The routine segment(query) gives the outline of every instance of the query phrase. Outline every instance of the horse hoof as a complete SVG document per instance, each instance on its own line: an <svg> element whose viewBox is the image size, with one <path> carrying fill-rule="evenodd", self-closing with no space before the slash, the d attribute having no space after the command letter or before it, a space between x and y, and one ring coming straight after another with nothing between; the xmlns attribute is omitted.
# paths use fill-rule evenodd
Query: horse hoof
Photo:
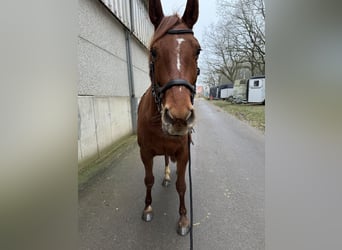
<svg viewBox="0 0 342 250"><path fill-rule="evenodd" d="M142 215L142 219L146 222L148 222L152 221L153 217L153 213L152 208L153 207L149 206L145 209L144 210Z"/></svg>
<svg viewBox="0 0 342 250"><path fill-rule="evenodd" d="M167 187L169 187L171 183L171 181L166 179L164 179L162 183L162 186Z"/></svg>
<svg viewBox="0 0 342 250"><path fill-rule="evenodd" d="M177 232L179 235L183 236L187 235L190 230L190 224L188 219L185 216L180 218L178 223Z"/></svg>
<svg viewBox="0 0 342 250"><path fill-rule="evenodd" d="M152 212L148 213L143 212L142 218L145 222L149 222L152 221L153 217L153 213Z"/></svg>
<svg viewBox="0 0 342 250"><path fill-rule="evenodd" d="M177 233L182 236L184 236L188 234L190 230L190 226L189 225L187 226L181 226L179 225L177 229Z"/></svg>

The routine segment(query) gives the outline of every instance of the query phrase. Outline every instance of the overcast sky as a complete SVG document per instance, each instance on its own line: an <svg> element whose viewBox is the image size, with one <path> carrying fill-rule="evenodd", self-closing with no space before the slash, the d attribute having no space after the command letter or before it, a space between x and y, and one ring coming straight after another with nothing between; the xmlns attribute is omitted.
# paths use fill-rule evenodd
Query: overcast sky
<svg viewBox="0 0 342 250"><path fill-rule="evenodd" d="M198 22L195 24L194 29L195 35L201 44L204 30L207 27L212 23L217 20L216 9L216 0L199 0L200 15L199 16ZM161 0L163 6L163 10L165 15L171 15L175 13L176 12L180 14L180 17L184 12L187 0Z"/></svg>

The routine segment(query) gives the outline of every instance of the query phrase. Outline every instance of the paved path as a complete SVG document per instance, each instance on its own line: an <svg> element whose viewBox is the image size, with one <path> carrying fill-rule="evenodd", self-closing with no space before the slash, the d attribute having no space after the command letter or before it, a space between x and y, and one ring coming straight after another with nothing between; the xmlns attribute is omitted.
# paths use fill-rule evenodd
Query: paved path
<svg viewBox="0 0 342 250"><path fill-rule="evenodd" d="M205 250L227 249L235 250L256 250L265 248L264 237L264 178L265 166L264 134L240 121L204 100L196 98L197 121L193 138L195 144L192 148L192 164L194 219L194 250ZM154 218L152 222L146 223L141 220L141 214L144 204L145 189L143 180L144 172L139 156L138 146L133 146L130 150L114 161L106 171L95 178L79 195L79 216L80 248L94 250L101 249L164 250L189 249L189 236L179 237L176 232L176 223L178 219L178 197L175 187L175 166L171 165L173 181L169 189L161 186L163 175L163 157L156 157L154 161L155 184L152 191L153 199Z"/></svg>

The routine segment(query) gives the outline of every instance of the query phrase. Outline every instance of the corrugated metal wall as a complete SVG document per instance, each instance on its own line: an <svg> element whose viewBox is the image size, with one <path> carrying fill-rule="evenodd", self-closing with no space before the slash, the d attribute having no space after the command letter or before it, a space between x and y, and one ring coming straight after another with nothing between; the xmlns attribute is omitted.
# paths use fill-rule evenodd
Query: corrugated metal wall
<svg viewBox="0 0 342 250"><path fill-rule="evenodd" d="M135 36L147 47L148 47L150 40L152 33L153 35L154 28L149 19L147 8L147 1L141 0L101 0L107 7L128 29L132 31Z"/></svg>

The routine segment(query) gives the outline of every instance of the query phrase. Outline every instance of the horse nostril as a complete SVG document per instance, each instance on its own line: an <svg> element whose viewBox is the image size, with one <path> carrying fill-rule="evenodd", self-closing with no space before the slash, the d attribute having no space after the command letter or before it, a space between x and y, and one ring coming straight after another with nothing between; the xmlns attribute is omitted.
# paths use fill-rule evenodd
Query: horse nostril
<svg viewBox="0 0 342 250"><path fill-rule="evenodd" d="M190 111L187 117L186 116L186 120L188 123L192 123L193 122L195 117L194 110L193 109L191 110Z"/></svg>
<svg viewBox="0 0 342 250"><path fill-rule="evenodd" d="M164 115L164 117L165 121L169 123L173 123L174 118L172 118L174 117L170 114L169 109L165 108Z"/></svg>

